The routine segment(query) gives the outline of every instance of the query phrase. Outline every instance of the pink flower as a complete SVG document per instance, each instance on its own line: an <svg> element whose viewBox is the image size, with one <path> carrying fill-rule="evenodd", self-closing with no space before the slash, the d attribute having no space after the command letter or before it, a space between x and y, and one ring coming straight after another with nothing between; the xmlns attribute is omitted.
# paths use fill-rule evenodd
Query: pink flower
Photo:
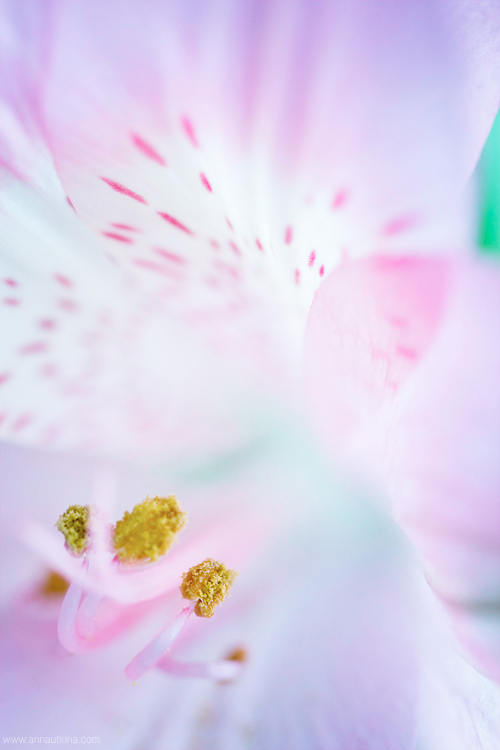
<svg viewBox="0 0 500 750"><path fill-rule="evenodd" d="M493 631L498 618L498 452L499 432L498 269L479 262L470 251L471 197L464 189L499 105L499 23L494 2L263 2L152 2L63 2L4 2L6 70L0 124L3 176L5 362L0 372L6 539L5 660L9 701L4 736L99 736L106 747L341 748L492 748L498 728L498 662ZM190 515L191 525L161 563L125 574L112 561L109 549L95 545L87 573L68 555L52 526L68 505L98 501L113 522L147 495L175 492ZM133 688L123 668L180 610L180 573L210 555L241 571L231 597L209 623L190 619L174 647L193 672L243 646L249 657L234 685L185 680L153 670ZM90 652L71 657L56 640L57 606L39 596L40 559L72 579L75 606L65 645ZM389 507L420 556L390 520ZM83 607L93 609L85 631Z"/></svg>

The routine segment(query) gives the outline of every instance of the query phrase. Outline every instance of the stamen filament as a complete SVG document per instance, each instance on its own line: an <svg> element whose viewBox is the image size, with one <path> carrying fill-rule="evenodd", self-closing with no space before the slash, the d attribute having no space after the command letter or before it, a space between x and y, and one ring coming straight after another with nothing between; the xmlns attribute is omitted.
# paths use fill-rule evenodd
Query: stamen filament
<svg viewBox="0 0 500 750"><path fill-rule="evenodd" d="M69 587L63 600L59 614L57 630L58 638L62 646L68 651L72 653L79 653L85 650L82 646L82 640L77 631L76 623L81 600L83 592L81 585L72 582ZM86 573L88 569L88 560L83 560L82 567Z"/></svg>
<svg viewBox="0 0 500 750"><path fill-rule="evenodd" d="M242 669L241 662L230 660L221 660L209 662L183 662L173 659L168 655L158 661L156 667L167 673L180 677L208 679L224 682L234 680L240 673Z"/></svg>
<svg viewBox="0 0 500 750"><path fill-rule="evenodd" d="M156 665L159 660L170 648L186 623L189 617L193 612L197 604L197 601L192 601L185 607L182 610L177 617L166 626L142 651L137 654L127 666L125 670L126 675L132 680L136 680Z"/></svg>
<svg viewBox="0 0 500 750"><path fill-rule="evenodd" d="M77 614L77 627L79 635L83 638L88 639L92 639L95 634L95 617L99 607L104 598L104 595L89 591L83 600Z"/></svg>

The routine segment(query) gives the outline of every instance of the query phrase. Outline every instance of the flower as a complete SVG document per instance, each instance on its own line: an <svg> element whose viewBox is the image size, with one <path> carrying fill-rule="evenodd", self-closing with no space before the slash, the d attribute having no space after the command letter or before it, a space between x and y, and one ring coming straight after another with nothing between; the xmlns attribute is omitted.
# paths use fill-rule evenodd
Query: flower
<svg viewBox="0 0 500 750"><path fill-rule="evenodd" d="M126 622L138 626L116 641L112 627L105 650L72 659L57 649L52 605L35 596L8 609L8 675L14 686L8 722L17 734L28 724L33 734L83 731L89 725L112 747L218 746L223 747L415 747L491 746L495 736L495 687L463 658L408 544L375 500L388 497L401 524L428 563L431 587L447 602L453 624L475 666L495 677L491 640L477 626L483 612L497 602L492 573L499 557L473 548L491 540L496 481L492 458L496 438L497 354L491 342L498 273L467 257L468 207L462 191L493 120L498 100L498 28L490 3L432 2L233 2L5 3L7 75L1 129L6 170L3 201L7 262L5 309L10 343L0 385L10 404L1 425L4 440L91 456L77 459L6 446L9 461L29 460L30 469L8 486L38 527L8 507L10 523L57 569L100 595L121 601ZM128 511L147 494L169 495L174 489L198 526L160 563L121 582L108 566L87 573L44 533L70 505L87 506L95 498L116 521L112 501ZM218 660L243 646L249 655L240 680L228 689L150 673L135 692L122 669L154 634L144 617L148 612L163 629L176 604L165 592L188 568L213 555L241 571L230 600L209 622L189 623L178 645L181 656ZM331 459L326 463L307 425L310 413L301 396L301 362L305 329L307 390L313 425ZM29 556L14 549L13 588L33 578ZM332 467L331 458L373 484L364 491ZM120 472L120 497L111 491L113 472L102 471L102 458ZM152 585L138 602L139 579ZM43 673L43 690L27 688ZM231 557L246 553L241 568ZM477 382L493 384L474 392Z"/></svg>

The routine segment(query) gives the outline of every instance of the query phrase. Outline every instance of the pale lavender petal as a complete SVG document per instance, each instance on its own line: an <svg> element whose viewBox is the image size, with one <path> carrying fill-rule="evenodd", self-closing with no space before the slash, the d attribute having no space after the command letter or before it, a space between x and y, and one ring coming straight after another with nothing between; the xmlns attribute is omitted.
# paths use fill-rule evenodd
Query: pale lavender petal
<svg viewBox="0 0 500 750"><path fill-rule="evenodd" d="M408 382L406 391L401 392L389 445L389 477L396 516L429 564L428 575L430 583L449 605L449 613L465 643L469 645L477 663L494 679L500 680L500 655L498 647L498 629L500 625L500 372L500 273L498 267L478 263L460 267L443 327L426 359Z"/></svg>
<svg viewBox="0 0 500 750"><path fill-rule="evenodd" d="M317 296L310 315L307 338L308 352L307 391L315 422L332 456L347 462L350 468L390 488L395 516L424 557L429 582L443 598L457 632L470 649L476 664L498 680L498 609L500 598L499 517L500 383L500 276L496 266L475 260L454 263L437 259L408 258L399 260L377 259L351 265L331 276Z"/></svg>

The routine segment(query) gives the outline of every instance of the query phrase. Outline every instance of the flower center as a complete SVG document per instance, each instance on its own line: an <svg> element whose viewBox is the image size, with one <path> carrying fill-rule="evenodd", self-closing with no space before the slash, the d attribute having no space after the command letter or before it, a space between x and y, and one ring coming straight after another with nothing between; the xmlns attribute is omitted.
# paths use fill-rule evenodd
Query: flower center
<svg viewBox="0 0 500 750"><path fill-rule="evenodd" d="M214 613L215 607L221 604L227 596L230 589L238 573L229 569L222 563L217 562L212 559L207 559L192 568L182 576L183 580L180 589L182 596L189 600L198 600L194 610L195 614L201 617L211 617Z"/></svg>

